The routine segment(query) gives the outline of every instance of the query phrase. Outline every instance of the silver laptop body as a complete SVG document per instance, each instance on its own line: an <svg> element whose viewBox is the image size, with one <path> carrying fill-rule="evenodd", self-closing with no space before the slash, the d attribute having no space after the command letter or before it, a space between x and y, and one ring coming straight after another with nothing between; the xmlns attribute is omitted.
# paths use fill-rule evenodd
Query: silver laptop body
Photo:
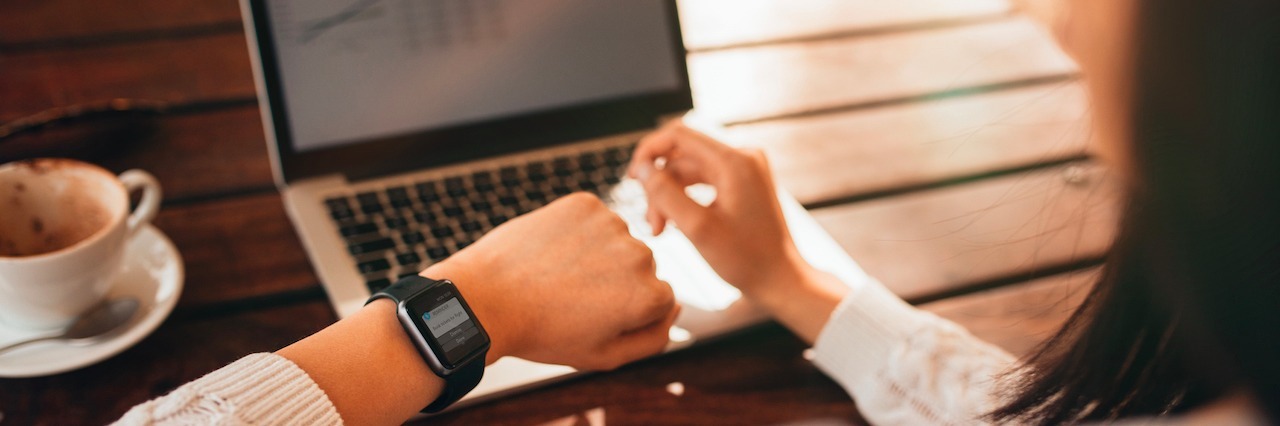
<svg viewBox="0 0 1280 426"><path fill-rule="evenodd" d="M708 267L689 241L673 228L654 238L644 218L645 198L639 183L621 177L633 145L663 118L681 114L692 105L675 1L602 2L587 0L447 0L397 3L375 0L242 0L241 4L273 172L288 213L339 318L359 310L374 289L449 256L503 222L571 191L597 192L630 226L633 235L651 246L661 278L671 284L683 308L667 350L675 350L761 322L766 318ZM779 191L786 218L803 257L851 285L869 279L789 194ZM460 405L488 399L576 374L572 368L507 357L488 367L482 382ZM692 195L705 201L714 197L713 189L694 187Z"/></svg>

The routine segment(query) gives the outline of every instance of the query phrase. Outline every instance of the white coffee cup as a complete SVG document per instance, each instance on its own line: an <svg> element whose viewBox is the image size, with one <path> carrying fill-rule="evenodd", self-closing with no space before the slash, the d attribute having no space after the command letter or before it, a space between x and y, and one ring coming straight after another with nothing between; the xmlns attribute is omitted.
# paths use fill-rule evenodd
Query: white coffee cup
<svg viewBox="0 0 1280 426"><path fill-rule="evenodd" d="M11 328L33 330L49 330L68 326L77 317L103 300L116 276L122 269L126 243L154 218L159 208L161 193L158 182L149 174L140 170L128 170L117 177L99 166L69 159L36 159L0 165L0 322ZM130 212L130 193L136 190L143 191L138 206Z"/></svg>

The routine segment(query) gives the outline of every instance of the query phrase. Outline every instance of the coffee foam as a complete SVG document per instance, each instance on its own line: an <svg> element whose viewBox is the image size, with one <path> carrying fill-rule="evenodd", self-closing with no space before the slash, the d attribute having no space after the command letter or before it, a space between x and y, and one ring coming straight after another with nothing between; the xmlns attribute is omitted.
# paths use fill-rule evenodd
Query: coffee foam
<svg viewBox="0 0 1280 426"><path fill-rule="evenodd" d="M97 167L75 161L42 159L8 164L0 167L0 256L11 257L33 256L57 251L72 246L93 236L106 228L121 216L127 207L122 188L112 175Z"/></svg>

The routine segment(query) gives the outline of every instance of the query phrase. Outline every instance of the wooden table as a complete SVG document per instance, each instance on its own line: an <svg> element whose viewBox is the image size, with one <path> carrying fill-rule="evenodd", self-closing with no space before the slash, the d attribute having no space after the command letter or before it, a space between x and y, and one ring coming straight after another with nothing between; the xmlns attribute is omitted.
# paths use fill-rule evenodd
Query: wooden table
<svg viewBox="0 0 1280 426"><path fill-rule="evenodd" d="M1018 354L1026 353L1060 323L1080 299L1112 235L1115 205L1110 182L1086 154L1087 108L1074 66L1046 35L1002 0L685 0L681 3L697 107L727 124L733 143L767 149L781 181L864 268L899 294ZM170 105L166 113L48 130L0 143L0 160L56 155L84 158L118 171L141 167L159 176L167 195L156 224L178 245L188 270L184 292L175 313L152 335L122 354L78 371L36 379L0 379L0 424L105 423L133 406L249 353L275 350L336 321L272 185L239 13L235 0L16 0L0 3L0 123L56 106L120 98L160 99ZM863 423L848 395L803 358L804 345L777 324L767 324L703 346L435 418L435 424L655 424Z"/></svg>

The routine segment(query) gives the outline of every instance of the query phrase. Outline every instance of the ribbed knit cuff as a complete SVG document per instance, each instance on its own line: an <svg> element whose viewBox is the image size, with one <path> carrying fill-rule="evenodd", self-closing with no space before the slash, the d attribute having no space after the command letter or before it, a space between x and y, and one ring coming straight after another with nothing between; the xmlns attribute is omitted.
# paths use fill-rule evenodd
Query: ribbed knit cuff
<svg viewBox="0 0 1280 426"><path fill-rule="evenodd" d="M874 374L885 366L892 350L903 344L907 337L927 322L932 316L909 305L878 283L872 282L846 296L834 311L815 342L815 364L847 390L853 390L858 385L874 378Z"/></svg>
<svg viewBox="0 0 1280 426"><path fill-rule="evenodd" d="M299 367L284 357L269 352L249 355L225 367L200 378L190 384L197 394L216 396L233 407L237 417L251 419L257 424L342 424L341 419L332 403L322 389Z"/></svg>

